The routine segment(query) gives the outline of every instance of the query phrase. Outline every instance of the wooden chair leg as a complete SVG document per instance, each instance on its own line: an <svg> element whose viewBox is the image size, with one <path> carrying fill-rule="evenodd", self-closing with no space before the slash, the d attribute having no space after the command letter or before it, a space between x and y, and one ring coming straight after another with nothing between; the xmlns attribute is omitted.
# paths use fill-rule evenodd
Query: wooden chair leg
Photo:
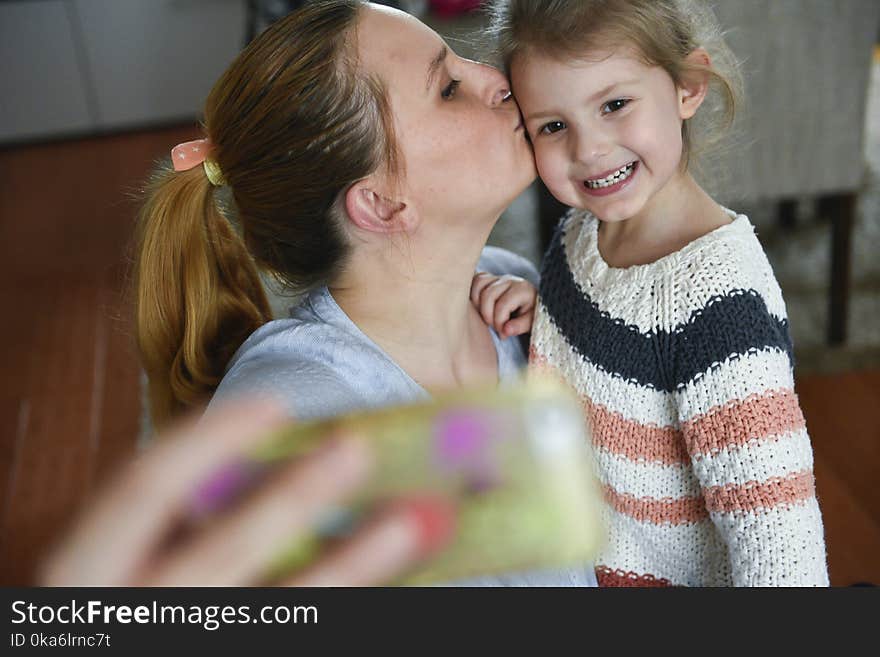
<svg viewBox="0 0 880 657"><path fill-rule="evenodd" d="M797 201L793 199L786 199L778 202L777 209L777 219L780 227L785 230L790 230L796 227Z"/></svg>
<svg viewBox="0 0 880 657"><path fill-rule="evenodd" d="M843 193L823 196L818 199L818 209L821 217L826 218L831 221L831 254L828 341L829 345L840 345L846 341L851 269L851 252L852 232L854 228L857 197L855 193Z"/></svg>

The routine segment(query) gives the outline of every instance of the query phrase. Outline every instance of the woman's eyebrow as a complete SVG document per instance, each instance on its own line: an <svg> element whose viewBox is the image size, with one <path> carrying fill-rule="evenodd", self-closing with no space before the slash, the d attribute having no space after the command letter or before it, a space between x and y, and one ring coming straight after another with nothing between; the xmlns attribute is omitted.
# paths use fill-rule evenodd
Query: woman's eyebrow
<svg viewBox="0 0 880 657"><path fill-rule="evenodd" d="M425 85L426 92L430 89L438 71L448 54L448 48L444 45L430 63L427 70L426 87Z"/></svg>

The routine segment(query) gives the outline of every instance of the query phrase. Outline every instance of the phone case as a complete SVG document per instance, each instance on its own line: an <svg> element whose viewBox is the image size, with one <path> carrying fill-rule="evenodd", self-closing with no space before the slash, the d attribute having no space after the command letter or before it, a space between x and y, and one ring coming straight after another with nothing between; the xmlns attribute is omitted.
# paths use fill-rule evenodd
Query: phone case
<svg viewBox="0 0 880 657"><path fill-rule="evenodd" d="M398 583L416 585L455 581L478 576L587 563L594 557L603 539L599 508L599 493L579 402L567 388L555 381L530 377L527 381L489 388L465 389L435 397L430 402L359 413L327 421L292 425L272 435L249 459L255 472L306 453L339 428L371 444L377 465L370 483L350 506L327 515L312 534L284 550L271 570L276 574L289 573L303 567L319 553L322 543L344 537L374 504L403 496L438 495L453 499L457 509L455 536L448 545Z"/></svg>

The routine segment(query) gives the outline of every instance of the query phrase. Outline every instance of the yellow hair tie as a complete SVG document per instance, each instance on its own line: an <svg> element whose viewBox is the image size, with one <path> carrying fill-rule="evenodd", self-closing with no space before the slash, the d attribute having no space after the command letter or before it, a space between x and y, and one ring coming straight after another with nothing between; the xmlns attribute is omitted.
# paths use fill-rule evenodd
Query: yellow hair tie
<svg viewBox="0 0 880 657"><path fill-rule="evenodd" d="M215 186L224 186L226 183L219 165L213 159L204 159L203 166L208 179Z"/></svg>

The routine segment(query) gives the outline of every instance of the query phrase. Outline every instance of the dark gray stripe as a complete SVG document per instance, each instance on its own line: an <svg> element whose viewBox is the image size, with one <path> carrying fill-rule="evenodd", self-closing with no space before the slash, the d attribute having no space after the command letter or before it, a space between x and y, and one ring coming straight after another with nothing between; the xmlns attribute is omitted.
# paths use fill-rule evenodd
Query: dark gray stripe
<svg viewBox="0 0 880 657"><path fill-rule="evenodd" d="M544 259L541 276L541 300L555 326L573 349L596 366L623 379L664 391L671 391L690 382L699 374L718 366L726 360L770 348L786 352L792 361L792 345L787 322L771 315L762 297L754 290L735 289L711 299L706 306L691 313L689 320L672 331L656 330L645 333L604 311L578 286L568 265L562 239L564 230L559 226Z"/></svg>

